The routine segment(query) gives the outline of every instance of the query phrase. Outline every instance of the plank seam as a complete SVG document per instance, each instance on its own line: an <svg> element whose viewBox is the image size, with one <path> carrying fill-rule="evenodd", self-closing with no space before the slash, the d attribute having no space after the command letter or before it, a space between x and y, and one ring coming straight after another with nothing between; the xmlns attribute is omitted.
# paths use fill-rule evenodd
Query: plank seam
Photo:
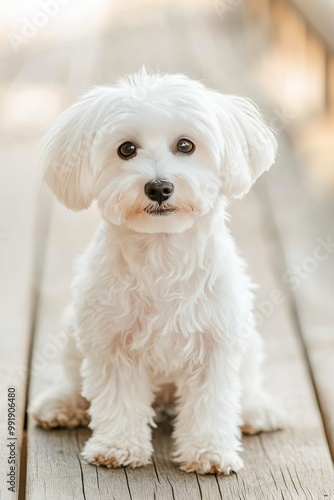
<svg viewBox="0 0 334 500"><path fill-rule="evenodd" d="M27 410L29 397L30 385L30 376L32 364L32 354L35 337L39 306L40 296L40 290L43 275L46 256L47 242L49 233L51 212L51 203L49 199L45 198L43 191L39 191L36 204L36 214L35 223L33 231L34 237L32 267L31 275L32 279L33 287L31 291L32 297L30 307L30 327L29 334L28 353L26 363L26 384L24 398L24 412L23 435L20 464L20 475L18 500L25 500L27 475L26 477L28 455L27 452L27 444L28 414ZM45 227L45 231L39 231L40 227Z"/></svg>
<svg viewBox="0 0 334 500"><path fill-rule="evenodd" d="M19 500L24 500L25 498L26 482L27 460L27 434L25 430L23 430L22 437L20 457L20 463L19 470L20 474L19 478L18 499Z"/></svg>
<svg viewBox="0 0 334 500"><path fill-rule="evenodd" d="M197 472L195 472L195 474L197 482L199 489L200 495L200 499L203 500L203 496L202 491L199 480Z"/></svg>
<svg viewBox="0 0 334 500"><path fill-rule="evenodd" d="M33 296L30 311L31 324L29 336L30 340L28 352L27 367L27 378L25 398L25 407L24 430L28 429L28 415L27 410L30 387L30 375L32 364L32 354L38 318L39 306L41 295L40 291L42 283L46 258L48 235L49 237L50 224L52 209L51 199L46 197L44 191L40 190L36 205L36 211L37 215L34 228L35 242L33 250L32 276L34 287L32 291ZM39 227L45 227L45 231L39 231Z"/></svg>
<svg viewBox="0 0 334 500"><path fill-rule="evenodd" d="M130 499L133 500L132 498L131 489L130 491L130 486L127 473L126 469L127 468L123 466L124 474L125 472L126 481L129 493Z"/></svg>
<svg viewBox="0 0 334 500"><path fill-rule="evenodd" d="M222 494L218 479L217 475L215 475L216 482L217 484L220 497L221 500L223 500Z"/></svg>
<svg viewBox="0 0 334 500"><path fill-rule="evenodd" d="M174 489L167 475L167 480L170 485L172 494L173 500L176 500Z"/></svg>
<svg viewBox="0 0 334 500"><path fill-rule="evenodd" d="M81 477L82 489L83 496L84 500L86 500L85 488L84 483L84 476L80 456L81 455L77 454L77 458L79 463Z"/></svg>

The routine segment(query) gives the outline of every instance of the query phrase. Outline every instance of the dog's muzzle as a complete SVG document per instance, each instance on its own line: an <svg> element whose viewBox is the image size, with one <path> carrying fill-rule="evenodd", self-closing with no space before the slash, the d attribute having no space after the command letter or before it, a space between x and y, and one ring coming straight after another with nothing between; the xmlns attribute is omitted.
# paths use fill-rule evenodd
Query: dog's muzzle
<svg viewBox="0 0 334 500"><path fill-rule="evenodd" d="M147 197L151 200L156 202L160 205L165 201L170 198L173 193L174 189L174 185L167 181L160 179L155 179L146 184L144 188L145 193Z"/></svg>

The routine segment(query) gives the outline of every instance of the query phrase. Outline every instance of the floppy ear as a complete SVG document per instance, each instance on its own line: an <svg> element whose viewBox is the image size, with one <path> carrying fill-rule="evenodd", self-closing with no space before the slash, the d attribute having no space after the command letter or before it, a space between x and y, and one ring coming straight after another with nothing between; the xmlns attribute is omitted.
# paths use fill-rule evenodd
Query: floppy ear
<svg viewBox="0 0 334 500"><path fill-rule="evenodd" d="M277 142L273 133L264 122L263 118L255 104L245 98L215 93L216 109L223 139L222 163L221 167L222 183L222 194L226 196L240 197L248 192L254 182L262 173L270 168L274 161L277 148Z"/></svg>
<svg viewBox="0 0 334 500"><path fill-rule="evenodd" d="M97 88L87 94L78 102L66 110L53 124L43 140L40 163L43 179L54 193L59 201L67 207L73 210L81 210L89 207L93 199L94 187L94 180L91 165L91 148L96 132L94 128L94 120L98 113L99 98L105 89Z"/></svg>

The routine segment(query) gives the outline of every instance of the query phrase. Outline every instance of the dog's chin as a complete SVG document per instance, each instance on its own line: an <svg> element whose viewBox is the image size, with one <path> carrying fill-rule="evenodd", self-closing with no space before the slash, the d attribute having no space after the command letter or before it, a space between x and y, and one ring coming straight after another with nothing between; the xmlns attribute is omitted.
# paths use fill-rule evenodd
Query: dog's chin
<svg viewBox="0 0 334 500"><path fill-rule="evenodd" d="M145 210L126 219L122 224L133 230L142 233L180 233L192 227L194 223L194 216L188 213L183 213L171 208L167 209L162 208L149 211L149 212Z"/></svg>

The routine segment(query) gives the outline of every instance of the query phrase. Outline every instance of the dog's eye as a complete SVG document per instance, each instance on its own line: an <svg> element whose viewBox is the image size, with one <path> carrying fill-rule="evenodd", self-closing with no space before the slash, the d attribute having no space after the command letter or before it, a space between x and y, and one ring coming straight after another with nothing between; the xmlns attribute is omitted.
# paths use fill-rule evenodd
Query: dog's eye
<svg viewBox="0 0 334 500"><path fill-rule="evenodd" d="M177 144L177 151L184 154L190 154L195 150L195 146L190 140L182 138L182 139L179 140Z"/></svg>
<svg viewBox="0 0 334 500"><path fill-rule="evenodd" d="M136 147L132 142L128 141L120 145L117 152L118 152L118 156L123 159L127 160L135 156L137 151Z"/></svg>

